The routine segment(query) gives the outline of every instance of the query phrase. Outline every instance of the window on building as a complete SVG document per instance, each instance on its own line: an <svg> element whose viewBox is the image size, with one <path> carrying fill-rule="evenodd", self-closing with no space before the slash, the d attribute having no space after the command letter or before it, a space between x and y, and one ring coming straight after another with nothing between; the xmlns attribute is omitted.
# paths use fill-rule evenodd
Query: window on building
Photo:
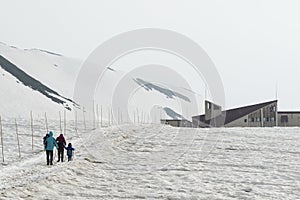
<svg viewBox="0 0 300 200"><path fill-rule="evenodd" d="M271 117L270 120L272 122L276 121L275 120L275 117Z"/></svg>
<svg viewBox="0 0 300 200"><path fill-rule="evenodd" d="M211 103L207 103L207 109L211 109Z"/></svg>
<svg viewBox="0 0 300 200"><path fill-rule="evenodd" d="M215 104L213 109L216 110L221 110L219 106L216 105Z"/></svg>
<svg viewBox="0 0 300 200"><path fill-rule="evenodd" d="M269 122L270 120L270 118L269 117L265 117L264 120L264 122Z"/></svg>
<svg viewBox="0 0 300 200"><path fill-rule="evenodd" d="M247 119L244 119L244 122L247 123Z"/></svg>
<svg viewBox="0 0 300 200"><path fill-rule="evenodd" d="M281 123L288 123L288 116L286 115L282 115L281 118Z"/></svg>
<svg viewBox="0 0 300 200"><path fill-rule="evenodd" d="M272 112L276 112L276 106L272 106L271 108L270 106L270 111Z"/></svg>
<svg viewBox="0 0 300 200"><path fill-rule="evenodd" d="M260 116L259 118L258 116L256 119L257 122L260 122L261 120Z"/></svg>

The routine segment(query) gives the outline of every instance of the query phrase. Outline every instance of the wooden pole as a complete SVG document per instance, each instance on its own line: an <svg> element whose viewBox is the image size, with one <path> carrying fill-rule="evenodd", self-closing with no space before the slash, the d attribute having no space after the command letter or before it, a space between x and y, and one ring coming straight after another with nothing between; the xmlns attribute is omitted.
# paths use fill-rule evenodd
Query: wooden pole
<svg viewBox="0 0 300 200"><path fill-rule="evenodd" d="M107 111L109 112L107 112L108 116L107 119L108 117L108 126L110 126L110 108L108 107Z"/></svg>
<svg viewBox="0 0 300 200"><path fill-rule="evenodd" d="M32 151L33 149L33 142L34 144L33 139L34 132L33 125L33 114L31 110L30 114L31 122L31 128L32 142Z"/></svg>
<svg viewBox="0 0 300 200"><path fill-rule="evenodd" d="M3 135L2 126L1 115L0 118L0 130L1 140L2 154L2 160L4 164L5 159L4 158L4 150L3 139Z"/></svg>
<svg viewBox="0 0 300 200"><path fill-rule="evenodd" d="M123 123L123 114L121 110L120 112L120 121L122 125Z"/></svg>
<svg viewBox="0 0 300 200"><path fill-rule="evenodd" d="M61 112L59 110L59 116L60 124L59 122L60 128L60 134L62 134L63 133L62 128L62 123Z"/></svg>
<svg viewBox="0 0 300 200"><path fill-rule="evenodd" d="M141 124L145 123L144 122L144 115L142 110L141 115Z"/></svg>
<svg viewBox="0 0 300 200"><path fill-rule="evenodd" d="M77 110L75 108L75 134L77 135L78 134L77 129Z"/></svg>
<svg viewBox="0 0 300 200"><path fill-rule="evenodd" d="M86 131L87 126L86 128L85 114L85 108L83 106L83 118L84 128Z"/></svg>
<svg viewBox="0 0 300 200"><path fill-rule="evenodd" d="M113 126L114 122L114 118L112 108L111 109L111 123Z"/></svg>
<svg viewBox="0 0 300 200"><path fill-rule="evenodd" d="M46 129L47 133L49 133L48 124L47 115L45 111L45 121Z"/></svg>
<svg viewBox="0 0 300 200"><path fill-rule="evenodd" d="M96 115L95 108L95 102L93 99L93 128L97 127L96 126L96 120L95 113Z"/></svg>
<svg viewBox="0 0 300 200"><path fill-rule="evenodd" d="M162 106L159 111L160 112L159 121L160 122L161 122L162 116Z"/></svg>
<svg viewBox="0 0 300 200"><path fill-rule="evenodd" d="M135 124L136 123L135 120L136 122L135 115L135 111L133 111L133 115L134 119L133 123Z"/></svg>
<svg viewBox="0 0 300 200"><path fill-rule="evenodd" d="M137 124L139 124L139 116L138 107L137 110Z"/></svg>
<svg viewBox="0 0 300 200"><path fill-rule="evenodd" d="M117 118L117 124L120 124L120 110L118 106L117 115L118 115Z"/></svg>
<svg viewBox="0 0 300 200"><path fill-rule="evenodd" d="M100 126L101 125L102 128L103 124L103 109L101 104L100 112L101 122Z"/></svg>
<svg viewBox="0 0 300 200"><path fill-rule="evenodd" d="M64 134L66 137L66 128L67 124L66 119L66 110L64 110Z"/></svg>
<svg viewBox="0 0 300 200"><path fill-rule="evenodd" d="M96 108L96 127L99 128L99 107L97 103Z"/></svg>
<svg viewBox="0 0 300 200"><path fill-rule="evenodd" d="M18 128L17 121L15 118L15 120L16 134L18 147L19 157L21 157L20 145L19 141ZM32 142L32 146L33 148L33 144Z"/></svg>

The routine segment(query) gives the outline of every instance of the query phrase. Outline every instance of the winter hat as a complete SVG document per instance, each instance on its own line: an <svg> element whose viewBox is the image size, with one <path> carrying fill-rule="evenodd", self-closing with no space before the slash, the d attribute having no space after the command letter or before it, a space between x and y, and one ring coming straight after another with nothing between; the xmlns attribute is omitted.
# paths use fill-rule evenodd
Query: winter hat
<svg viewBox="0 0 300 200"><path fill-rule="evenodd" d="M53 132L51 131L49 131L49 136L52 137L53 136Z"/></svg>

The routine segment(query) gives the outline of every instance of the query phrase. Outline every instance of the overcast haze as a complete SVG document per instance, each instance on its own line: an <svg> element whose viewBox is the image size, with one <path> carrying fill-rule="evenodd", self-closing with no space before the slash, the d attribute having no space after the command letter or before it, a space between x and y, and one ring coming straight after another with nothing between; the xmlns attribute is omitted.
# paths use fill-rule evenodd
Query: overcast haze
<svg viewBox="0 0 300 200"><path fill-rule="evenodd" d="M12 45L22 48L40 48L83 60L100 44L113 36L123 32L145 27L169 29L185 35L198 43L208 54L215 64L222 78L225 89L227 108L275 99L276 84L278 85L279 110L300 110L300 96L298 89L300 66L300 24L299 1L250 0L246 1L234 0L220 1L209 1L141 0L73 1L52 0L47 2L36 0L17 1L13 0L6 1L2 0L0 16L0 41Z"/></svg>

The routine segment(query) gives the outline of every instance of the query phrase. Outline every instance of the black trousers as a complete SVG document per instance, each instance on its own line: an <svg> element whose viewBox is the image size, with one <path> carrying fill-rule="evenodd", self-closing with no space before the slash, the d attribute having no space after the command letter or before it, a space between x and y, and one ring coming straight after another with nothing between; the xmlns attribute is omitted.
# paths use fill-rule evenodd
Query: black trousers
<svg viewBox="0 0 300 200"><path fill-rule="evenodd" d="M48 164L52 165L53 163L53 151L49 150L46 150L47 160L47 165L50 165Z"/></svg>
<svg viewBox="0 0 300 200"><path fill-rule="evenodd" d="M72 161L72 156L68 156L68 162L71 161Z"/></svg>
<svg viewBox="0 0 300 200"><path fill-rule="evenodd" d="M63 162L64 154L64 148L59 148L58 151L58 163L61 159L61 162Z"/></svg>

